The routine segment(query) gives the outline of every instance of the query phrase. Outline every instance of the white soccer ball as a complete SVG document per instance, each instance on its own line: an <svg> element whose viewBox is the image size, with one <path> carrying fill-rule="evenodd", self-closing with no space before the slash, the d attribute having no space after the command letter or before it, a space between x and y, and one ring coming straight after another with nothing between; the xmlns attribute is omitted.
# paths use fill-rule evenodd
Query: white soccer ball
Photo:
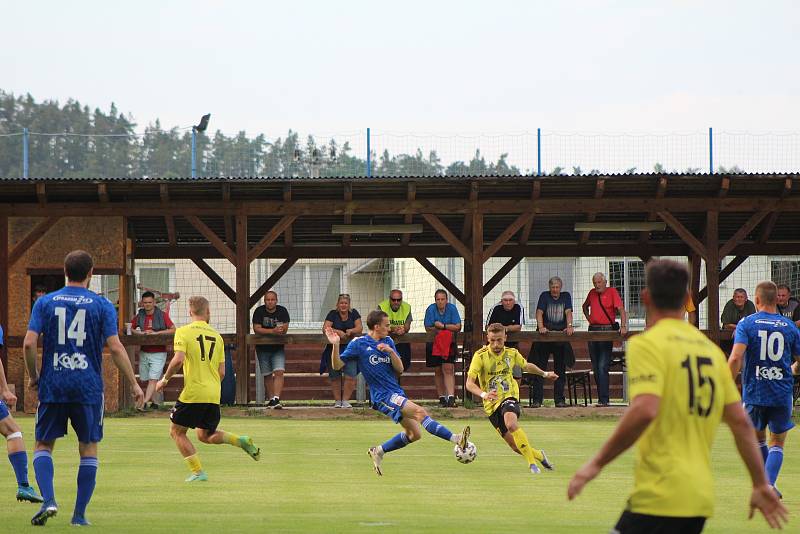
<svg viewBox="0 0 800 534"><path fill-rule="evenodd" d="M457 460L458 461L463 464L467 464L472 462L476 459L477 453L477 449L474 443L468 442L466 447L463 451L457 444L454 448L454 454Z"/></svg>

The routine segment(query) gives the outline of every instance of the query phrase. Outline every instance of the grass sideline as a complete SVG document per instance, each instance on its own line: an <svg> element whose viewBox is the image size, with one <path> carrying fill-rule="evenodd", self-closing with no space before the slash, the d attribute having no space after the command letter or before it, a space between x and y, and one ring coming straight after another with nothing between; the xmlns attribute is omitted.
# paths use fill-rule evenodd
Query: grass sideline
<svg viewBox="0 0 800 534"><path fill-rule="evenodd" d="M365 449L384 440L400 429L386 419L310 420L225 417L220 427L251 436L262 449L262 462L255 463L237 448L197 444L210 481L203 484L184 484L187 469L168 434L167 414L161 417L107 418L101 447L98 485L86 516L102 532L324 532L607 532L621 512L632 484L632 453L628 453L606 469L575 502L569 503L565 496L568 479L613 430L615 420L521 420L534 445L546 449L557 470L537 477L529 474L523 460L511 452L485 419L442 420L455 432L469 422L479 458L467 467L456 462L450 445L426 433L422 441L386 457L383 478L374 475ZM751 522L746 521L749 482L726 426L721 428L713 452L717 511L704 532L765 532L767 524L759 516ZM59 442L54 455L60 513L44 527L51 532L73 532L69 522L75 497L78 447L72 434ZM37 506L13 501L14 479L9 464L0 469L0 487L5 500L0 507L0 530L11 532L36 531L29 522ZM791 516L789 530L800 521L800 461L800 446L790 433L779 484ZM30 451L32 447L33 417L19 417Z"/></svg>

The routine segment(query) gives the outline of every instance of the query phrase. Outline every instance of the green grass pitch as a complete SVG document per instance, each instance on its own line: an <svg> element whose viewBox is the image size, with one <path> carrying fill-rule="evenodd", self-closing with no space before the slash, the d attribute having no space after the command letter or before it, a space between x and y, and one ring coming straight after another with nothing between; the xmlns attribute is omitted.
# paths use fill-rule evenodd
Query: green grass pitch
<svg viewBox="0 0 800 534"><path fill-rule="evenodd" d="M104 440L100 446L100 468L96 490L86 515L99 532L215 532L439 532L608 532L622 510L632 483L632 455L630 451L610 466L571 504L565 497L568 479L611 433L615 420L520 420L534 446L546 449L557 470L537 476L528 473L524 460L511 452L485 419L441 420L454 431L470 423L479 456L471 465L461 465L453 457L452 446L426 433L421 441L385 457L383 478L375 475L365 451L400 430L388 420L369 417L361 419L313 420L223 417L221 428L252 436L263 452L258 464L234 447L197 444L209 483L186 484L187 469L168 434L168 418L106 418ZM746 520L749 483L727 428L722 426L712 454L716 485L716 515L707 523L706 532L766 532L764 519ZM59 441L54 455L59 515L47 522L47 532L69 531L78 461L74 435ZM11 466L0 467L0 532L35 531L29 522L37 506L14 501L15 486ZM800 520L800 436L790 434L779 484L791 514L789 532ZM30 453L32 447L33 418L20 417Z"/></svg>

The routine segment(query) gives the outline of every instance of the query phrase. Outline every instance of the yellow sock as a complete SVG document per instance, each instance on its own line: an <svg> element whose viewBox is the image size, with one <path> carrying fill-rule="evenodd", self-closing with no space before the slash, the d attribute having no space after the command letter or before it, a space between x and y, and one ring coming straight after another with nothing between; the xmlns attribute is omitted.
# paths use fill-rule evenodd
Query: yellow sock
<svg viewBox="0 0 800 534"><path fill-rule="evenodd" d="M184 458L191 471L196 474L202 471L201 463L198 455L196 454Z"/></svg>
<svg viewBox="0 0 800 534"><path fill-rule="evenodd" d="M522 428L518 428L517 430L511 433L515 444L525 458L529 465L542 460L543 458L541 451L532 447L529 442L527 436Z"/></svg>
<svg viewBox="0 0 800 534"><path fill-rule="evenodd" d="M236 447L242 448L240 443L238 435L227 431L223 431L223 442Z"/></svg>

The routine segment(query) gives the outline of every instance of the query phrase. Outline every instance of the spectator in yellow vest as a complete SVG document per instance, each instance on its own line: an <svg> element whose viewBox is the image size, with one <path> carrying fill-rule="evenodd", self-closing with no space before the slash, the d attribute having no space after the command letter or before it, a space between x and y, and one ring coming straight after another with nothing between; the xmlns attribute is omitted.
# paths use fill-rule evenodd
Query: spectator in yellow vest
<svg viewBox="0 0 800 534"><path fill-rule="evenodd" d="M412 320L411 306L407 303L403 301L403 295L401 290L393 288L388 299L383 301L378 305L378 309L384 312L388 315L390 322L390 328L389 333L394 340L396 348L404 367L404 372L408 371L411 365L411 344L402 341L404 336L410 331Z"/></svg>

